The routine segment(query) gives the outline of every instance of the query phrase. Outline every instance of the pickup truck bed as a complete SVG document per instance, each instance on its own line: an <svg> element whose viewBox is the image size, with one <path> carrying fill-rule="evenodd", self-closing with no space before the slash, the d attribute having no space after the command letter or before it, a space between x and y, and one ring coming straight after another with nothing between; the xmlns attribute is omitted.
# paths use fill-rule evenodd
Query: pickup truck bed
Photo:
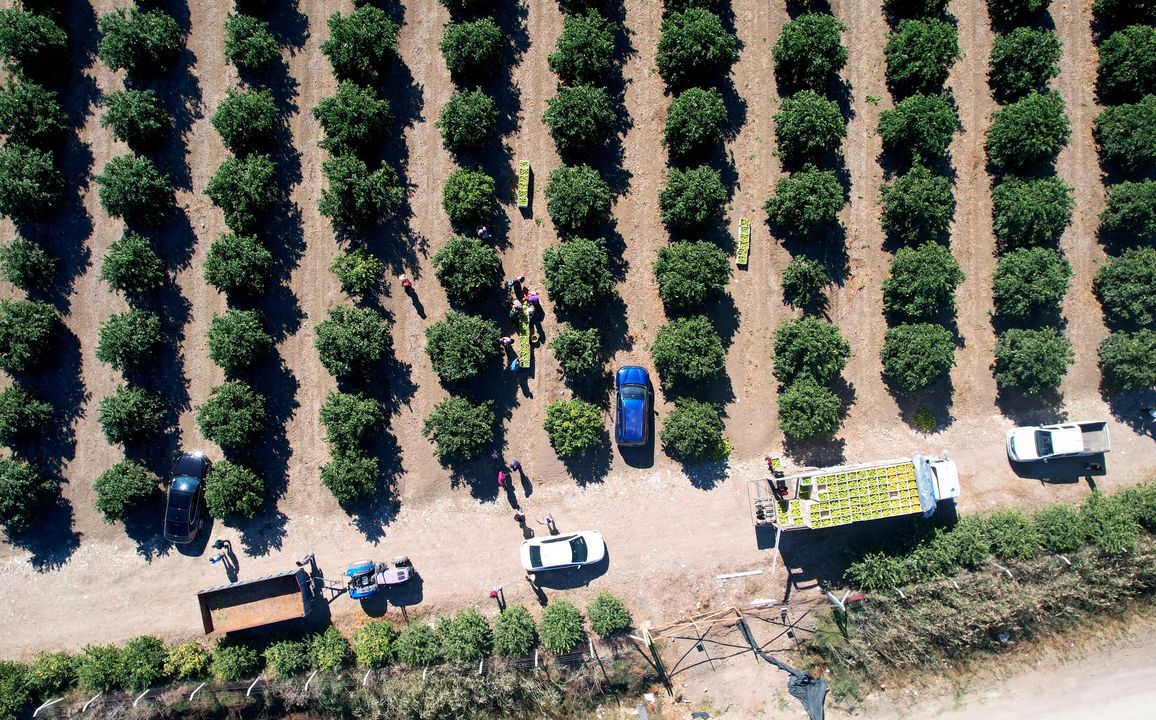
<svg viewBox="0 0 1156 720"><path fill-rule="evenodd" d="M1086 453L1097 453L1106 452L1110 449L1110 445L1106 422L1095 422L1093 423L1081 423L1080 428L1083 441L1083 445Z"/></svg>

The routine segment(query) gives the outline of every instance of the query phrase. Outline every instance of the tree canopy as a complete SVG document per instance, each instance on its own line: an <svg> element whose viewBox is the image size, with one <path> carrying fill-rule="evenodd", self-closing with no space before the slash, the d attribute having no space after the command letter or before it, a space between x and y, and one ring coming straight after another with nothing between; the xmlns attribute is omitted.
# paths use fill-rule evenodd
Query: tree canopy
<svg viewBox="0 0 1156 720"><path fill-rule="evenodd" d="M543 267L546 291L553 302L565 309L591 309L605 302L614 291L615 281L609 269L609 255L603 241L575 238L547 248L543 255Z"/></svg>
<svg viewBox="0 0 1156 720"><path fill-rule="evenodd" d="M816 158L828 152L836 152L846 134L846 123L836 103L811 90L803 90L783 100L779 111L774 115L775 133L779 156L789 165Z"/></svg>
<svg viewBox="0 0 1156 720"><path fill-rule="evenodd" d="M807 89L822 92L844 67L848 57L847 48L841 43L841 34L847 27L831 15L823 13L802 15L788 22L784 27L773 48L776 77L787 86L795 90Z"/></svg>
<svg viewBox="0 0 1156 720"><path fill-rule="evenodd" d="M659 74L670 88L682 88L710 79L714 76L728 70L737 58L737 38L724 27L719 17L705 8L694 7L682 12L672 13L663 19L656 58L656 64Z"/></svg>
<svg viewBox="0 0 1156 720"><path fill-rule="evenodd" d="M838 223L837 215L845 203L845 192L834 171L818 169L812 165L807 165L803 169L782 178L776 183L775 194L766 200L764 207L771 225L790 235L801 237L812 237L820 235Z"/></svg>
<svg viewBox="0 0 1156 720"><path fill-rule="evenodd" d="M715 244L704 241L679 241L667 247L660 247L654 266L654 271L662 301L668 310L682 312L700 309L703 304L719 295L725 287L730 277L730 261L726 253Z"/></svg>

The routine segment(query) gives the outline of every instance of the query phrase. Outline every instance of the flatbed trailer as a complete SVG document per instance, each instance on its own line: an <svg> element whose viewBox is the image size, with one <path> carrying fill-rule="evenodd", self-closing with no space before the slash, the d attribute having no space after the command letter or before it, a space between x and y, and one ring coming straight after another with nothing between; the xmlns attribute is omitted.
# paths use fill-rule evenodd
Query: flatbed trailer
<svg viewBox="0 0 1156 720"><path fill-rule="evenodd" d="M269 576L227 584L198 591L197 596L205 634L221 634L304 617L310 613L316 600L312 577L306 570L299 568Z"/></svg>
<svg viewBox="0 0 1156 720"><path fill-rule="evenodd" d="M753 521L756 526L774 526L782 530L818 529L883 518L919 513L928 516L934 513L939 501L956 498L960 494L958 472L954 462L946 458L927 458L917 454L913 457L820 469L780 479L771 478L749 481L748 492Z"/></svg>

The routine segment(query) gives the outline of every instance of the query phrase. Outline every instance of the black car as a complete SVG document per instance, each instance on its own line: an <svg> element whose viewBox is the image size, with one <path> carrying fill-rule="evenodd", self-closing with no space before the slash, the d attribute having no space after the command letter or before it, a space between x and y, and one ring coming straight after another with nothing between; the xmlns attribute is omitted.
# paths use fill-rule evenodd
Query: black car
<svg viewBox="0 0 1156 720"><path fill-rule="evenodd" d="M211 466L211 462L201 452L188 452L181 455L174 465L172 473L173 478L168 490L165 516L164 535L166 540L175 544L190 544L196 537L203 523L204 517L204 480Z"/></svg>

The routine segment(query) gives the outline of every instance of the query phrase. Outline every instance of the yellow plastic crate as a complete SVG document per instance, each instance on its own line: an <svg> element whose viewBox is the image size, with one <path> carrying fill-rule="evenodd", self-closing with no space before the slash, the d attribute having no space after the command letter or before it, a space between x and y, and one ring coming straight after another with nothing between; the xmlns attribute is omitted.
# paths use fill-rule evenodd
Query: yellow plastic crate
<svg viewBox="0 0 1156 720"><path fill-rule="evenodd" d="M748 265L750 246L751 232L750 221L746 218L740 218L739 223L739 240L737 256L737 265L744 266Z"/></svg>

